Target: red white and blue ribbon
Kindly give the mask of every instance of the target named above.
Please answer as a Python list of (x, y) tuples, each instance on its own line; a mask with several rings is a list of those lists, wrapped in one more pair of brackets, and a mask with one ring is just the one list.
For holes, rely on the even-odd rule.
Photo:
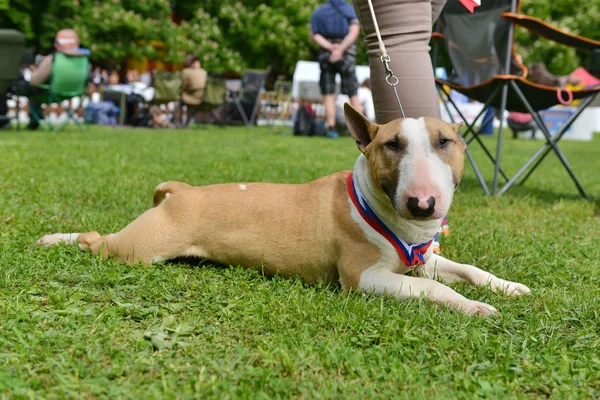
[(353, 203), (361, 216), (365, 221), (370, 226), (390, 242), (398, 253), (405, 266), (410, 268), (425, 263), (424, 255), (432, 244), (432, 240), (425, 243), (414, 245), (410, 245), (400, 238), (388, 228), (384, 222), (379, 218), (363, 196), (359, 188), (355, 183), (353, 177), (352, 171), (347, 178), (347, 186), (349, 195)]

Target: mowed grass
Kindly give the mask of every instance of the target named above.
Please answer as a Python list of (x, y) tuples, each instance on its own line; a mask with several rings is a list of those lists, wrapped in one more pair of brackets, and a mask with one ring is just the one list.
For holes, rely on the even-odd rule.
[[(554, 155), (550, 155), (528, 183), (499, 198), (484, 197), (468, 165), (450, 214), (451, 235), (442, 241), (443, 255), (457, 261), (471, 263), (504, 278), (524, 283), (534, 291), (530, 297), (510, 298), (458, 283), (452, 286), (465, 296), (494, 305), (502, 314), (494, 318), (468, 317), (421, 299), (399, 303), (392, 299), (346, 292), (334, 287), (305, 285), (298, 279), (266, 278), (255, 272), (201, 263), (169, 263), (131, 268), (79, 252), (75, 246), (37, 247), (34, 242), (47, 232), (117, 231), (150, 206), (153, 188), (162, 181), (179, 180), (198, 185), (235, 181), (306, 182), (352, 166), (358, 153), (352, 139), (345, 137), (336, 141), (278, 135), (266, 128), (219, 128), (159, 131), (92, 127), (90, 132), (78, 133), (70, 129), (58, 134), (0, 131), (0, 398), (170, 398), (260, 399), (317, 398), (342, 399), (399, 398), (414, 399), (495, 398), (590, 398), (600, 396), (600, 213), (597, 203), (582, 200)], [(587, 191), (596, 199), (600, 198), (600, 136), (592, 142), (562, 142), (562, 146)], [(542, 143), (505, 138), (504, 157), (513, 172)], [(490, 166), (474, 145), (473, 150), (489, 178)]]

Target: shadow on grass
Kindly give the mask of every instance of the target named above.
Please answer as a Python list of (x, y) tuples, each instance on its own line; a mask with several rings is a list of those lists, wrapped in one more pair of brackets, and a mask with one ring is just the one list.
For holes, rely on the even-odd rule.
[[(553, 204), (564, 200), (571, 201), (583, 200), (584, 199), (579, 193), (574, 185), (572, 192), (565, 192), (553, 191), (537, 188), (528, 187), (517, 183), (515, 184), (505, 193), (501, 196), (509, 196), (519, 198), (534, 198), (539, 201), (550, 204)], [(484, 192), (479, 182), (476, 178), (466, 177), (461, 182), (460, 186), (463, 191), (484, 196)], [(593, 197), (588, 192), (589, 201), (594, 204), (595, 210), (595, 215), (600, 215), (600, 199)], [(501, 180), (499, 186), (501, 187), (503, 182)], [(491, 180), (488, 184), (491, 189)]]
[[(165, 261), (165, 264), (180, 266), (187, 266), (195, 268), (210, 268), (223, 271), (230, 268), (239, 269), (243, 270), (253, 275), (258, 276), (266, 281), (270, 282), (281, 279), (284, 280), (297, 281), (301, 283), (304, 288), (325, 288), (335, 293), (343, 292), (341, 286), (337, 284), (327, 283), (319, 281), (318, 283), (314, 284), (307, 283), (298, 275), (294, 275), (290, 277), (284, 277), (280, 275), (266, 275), (257, 268), (247, 268), (240, 266), (235, 266), (220, 264), (212, 260), (196, 257), (185, 256)], [(339, 277), (336, 277), (336, 282), (339, 281)]]

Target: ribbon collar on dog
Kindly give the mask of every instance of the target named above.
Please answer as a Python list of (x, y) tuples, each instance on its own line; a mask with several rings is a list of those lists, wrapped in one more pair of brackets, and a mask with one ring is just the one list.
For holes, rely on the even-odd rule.
[(414, 245), (410, 245), (400, 238), (388, 228), (384, 222), (379, 218), (363, 196), (359, 188), (355, 183), (353, 177), (352, 171), (347, 178), (347, 186), (349, 195), (352, 201), (359, 213), (366, 223), (389, 241), (396, 250), (406, 267), (410, 268), (425, 263), (424, 256), (427, 251), (432, 244), (432, 240), (425, 243)]

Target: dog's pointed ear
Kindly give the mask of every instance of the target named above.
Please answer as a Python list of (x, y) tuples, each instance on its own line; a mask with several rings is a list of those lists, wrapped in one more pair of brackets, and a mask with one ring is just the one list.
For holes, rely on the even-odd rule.
[(350, 104), (346, 103), (344, 105), (345, 122), (350, 132), (355, 139), (359, 149), (362, 153), (375, 137), (379, 128), (379, 125), (372, 123), (361, 113), (354, 108)]
[(459, 134), (460, 130), (461, 127), (464, 126), (464, 123), (465, 122), (461, 121), (457, 123), (451, 123), (449, 124), (456, 133)]
[(457, 123), (453, 123), (449, 124), (450, 126), (454, 131), (457, 135), (463, 148), (463, 151), (465, 151), (467, 147), (467, 145), (463, 137), (460, 132), (460, 128), (464, 125), (464, 121), (461, 121)]

